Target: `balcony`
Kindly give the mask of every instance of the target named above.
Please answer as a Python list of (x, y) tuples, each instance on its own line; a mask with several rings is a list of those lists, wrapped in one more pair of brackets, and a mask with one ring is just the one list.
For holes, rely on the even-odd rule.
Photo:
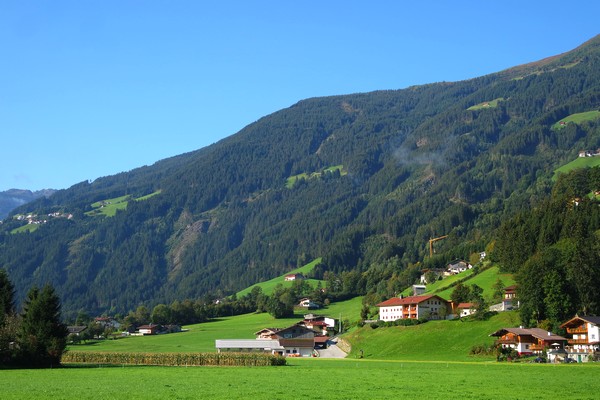
[(536, 344), (531, 344), (529, 348), (530, 350), (535, 351), (542, 351), (546, 348), (545, 347), (544, 345)]
[(588, 344), (588, 340), (586, 339), (568, 339), (568, 343), (572, 345), (575, 344)]
[(572, 334), (587, 334), (587, 327), (579, 327), (575, 328), (567, 328), (567, 333)]

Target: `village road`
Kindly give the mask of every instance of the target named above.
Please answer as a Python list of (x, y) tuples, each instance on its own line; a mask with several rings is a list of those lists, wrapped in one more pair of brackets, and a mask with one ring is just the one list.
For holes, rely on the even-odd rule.
[(344, 358), (348, 355), (347, 354), (339, 348), (335, 342), (329, 340), (328, 344), (328, 348), (326, 349), (317, 350), (320, 358)]

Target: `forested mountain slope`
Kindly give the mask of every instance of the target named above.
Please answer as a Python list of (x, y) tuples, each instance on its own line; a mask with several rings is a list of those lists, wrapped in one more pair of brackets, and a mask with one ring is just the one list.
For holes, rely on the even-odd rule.
[[(449, 234), (447, 239), (436, 244), (439, 256), (426, 262), (437, 263), (484, 248), (503, 219), (532, 206), (550, 191), (553, 169), (577, 157), (579, 150), (600, 148), (600, 120), (592, 119), (557, 127), (556, 122), (572, 114), (600, 109), (600, 36), (569, 53), (483, 77), (452, 83), (443, 82), (397, 90), (308, 99), (265, 117), (214, 145), (125, 173), (81, 183), (15, 211), (43, 214), (54, 212), (70, 213), (72, 218), (54, 218), (32, 233), (10, 233), (21, 223), (9, 217), (0, 228), (0, 266), (7, 269), (21, 299), (32, 283), (52, 283), (60, 293), (65, 311), (122, 312), (140, 305), (232, 292), (283, 273), (314, 258), (323, 256), (322, 271), (367, 270), (392, 263), (399, 273), (428, 254), (428, 238)], [(129, 195), (127, 207), (112, 217), (90, 214), (94, 203)]]

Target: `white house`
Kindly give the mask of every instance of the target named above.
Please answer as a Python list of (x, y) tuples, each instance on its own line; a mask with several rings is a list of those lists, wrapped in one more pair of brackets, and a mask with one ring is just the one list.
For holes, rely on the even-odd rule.
[(450, 303), (446, 300), (436, 295), (423, 295), (419, 296), (401, 297), (392, 298), (376, 305), (379, 307), (379, 319), (387, 322), (405, 318), (414, 319), (424, 318), (435, 319), (439, 319), (450, 314)]
[(449, 275), (458, 274), (472, 268), (472, 265), (464, 261), (457, 261), (452, 263), (448, 264), (447, 268), (447, 272)]
[(459, 303), (457, 307), (456, 308), (456, 313), (461, 317), (465, 317), (473, 314), (477, 311), (476, 306), (474, 303)]
[(320, 308), (319, 304), (318, 304), (314, 302), (309, 298), (304, 298), (302, 299), (301, 299), (298, 305), (300, 307), (312, 309), (315, 309)]
[(589, 361), (590, 356), (595, 352), (600, 350), (600, 317), (588, 316), (581, 317), (577, 316), (562, 324), (560, 327), (566, 330), (569, 337), (568, 342), (569, 345), (566, 349), (569, 357), (579, 362), (584, 362)]

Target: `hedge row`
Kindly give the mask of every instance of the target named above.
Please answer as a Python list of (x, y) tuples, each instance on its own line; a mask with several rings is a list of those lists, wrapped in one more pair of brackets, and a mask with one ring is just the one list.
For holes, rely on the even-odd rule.
[(144, 365), (167, 366), (275, 366), (286, 365), (286, 359), (283, 357), (260, 353), (120, 353), (98, 352), (77, 352), (69, 351), (62, 355), (61, 363), (84, 363), (118, 365)]

